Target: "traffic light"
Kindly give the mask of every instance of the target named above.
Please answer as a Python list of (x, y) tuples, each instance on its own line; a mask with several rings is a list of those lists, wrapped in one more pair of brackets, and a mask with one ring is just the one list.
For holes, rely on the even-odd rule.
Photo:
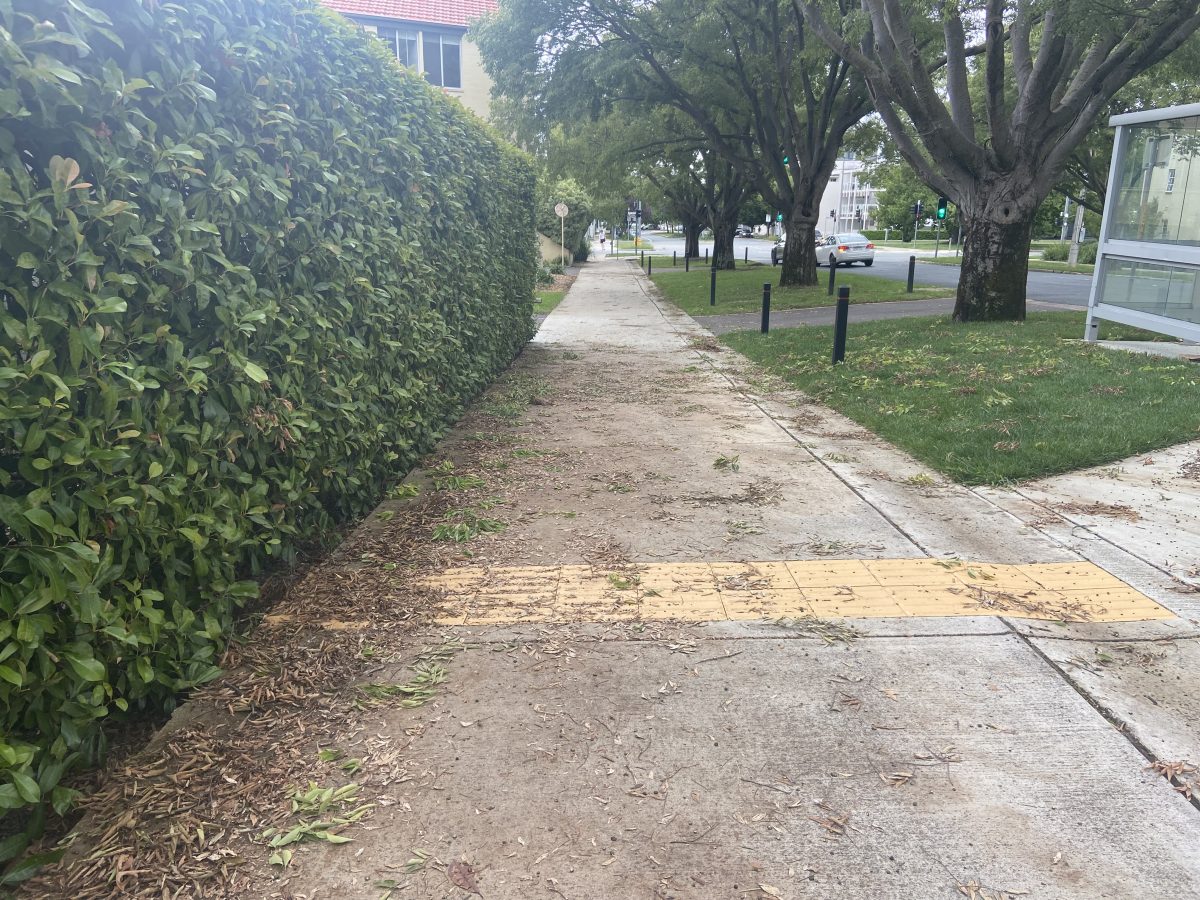
[(938, 202), (936, 218), (939, 220), (944, 220), (947, 218), (948, 208), (948, 199), (945, 197), (939, 197)]
[(912, 205), (912, 210), (914, 217), (919, 217), (923, 209), (923, 201), (919, 200)]

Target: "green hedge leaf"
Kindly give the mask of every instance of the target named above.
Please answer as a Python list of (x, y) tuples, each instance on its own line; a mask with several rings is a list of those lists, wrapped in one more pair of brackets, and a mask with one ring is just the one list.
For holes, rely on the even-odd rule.
[(180, 690), (212, 679), (241, 607), (258, 594), (254, 578), (295, 560), (298, 547), (334, 540), (341, 525), (367, 514), (529, 340), (536, 256), (533, 175), (529, 159), (419, 76), (397, 65), (384, 43), (310, 0), (190, 0), (185, 4), (119, 0), (6, 0), (0, 6), (0, 289), (0, 542), (0, 811), (47, 804), (62, 813), (73, 795), (40, 774), (84, 763), (74, 748), (102, 746), (100, 725), (131, 710), (176, 704)]

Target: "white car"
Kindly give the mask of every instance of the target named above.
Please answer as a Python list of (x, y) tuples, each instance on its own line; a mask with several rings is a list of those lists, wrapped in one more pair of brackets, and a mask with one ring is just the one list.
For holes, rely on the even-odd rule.
[(863, 235), (858, 233), (840, 233), (827, 235), (816, 243), (816, 262), (818, 266), (828, 263), (829, 267), (840, 266), (849, 266), (858, 261), (868, 267), (873, 264), (875, 252), (874, 244)]
[[(781, 263), (784, 255), (784, 247), (786, 239), (786, 233), (776, 238), (776, 241), (771, 250), (771, 262), (773, 266)], [(823, 238), (823, 232), (818, 228), (814, 230), (814, 238), (818, 248), (822, 242)]]

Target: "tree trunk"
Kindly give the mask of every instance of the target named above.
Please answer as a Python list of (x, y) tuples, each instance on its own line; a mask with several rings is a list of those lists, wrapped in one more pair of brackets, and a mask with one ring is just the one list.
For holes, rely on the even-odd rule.
[(994, 209), (961, 209), (964, 232), (960, 275), (953, 319), (960, 322), (981, 321), (1021, 321), (1025, 320), (1028, 260), (1035, 209), (1028, 212), (1007, 205)]
[(788, 221), (781, 267), (780, 286), (809, 286), (817, 284), (817, 278), (815, 248), (815, 237), (816, 217), (811, 215), (793, 215)]
[(714, 220), (711, 225), (714, 237), (713, 258), (713, 266), (718, 269), (727, 270), (735, 269), (734, 233), (736, 228), (736, 209), (735, 215), (726, 220), (720, 221)]
[(701, 222), (683, 222), (683, 228), (685, 243), (685, 257), (696, 258), (700, 256), (699, 247), (699, 237), (702, 227)]

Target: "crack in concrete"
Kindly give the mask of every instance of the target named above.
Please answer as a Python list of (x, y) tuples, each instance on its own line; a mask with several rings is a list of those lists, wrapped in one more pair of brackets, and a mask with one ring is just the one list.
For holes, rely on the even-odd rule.
[[(1064, 682), (1115, 729), (1129, 744), (1151, 764), (1161, 761), (1131, 730), (1130, 723), (1120, 717), (1112, 710), (1103, 704), (1072, 679), (1065, 669), (1058, 664), (1038, 647), (1025, 635), (1014, 629), (1013, 633)], [(1180, 791), (1176, 791), (1195, 811), (1200, 812), (1200, 795), (1194, 794), (1190, 796)], [(1164, 778), (1173, 787), (1177, 786), (1174, 779)]]

